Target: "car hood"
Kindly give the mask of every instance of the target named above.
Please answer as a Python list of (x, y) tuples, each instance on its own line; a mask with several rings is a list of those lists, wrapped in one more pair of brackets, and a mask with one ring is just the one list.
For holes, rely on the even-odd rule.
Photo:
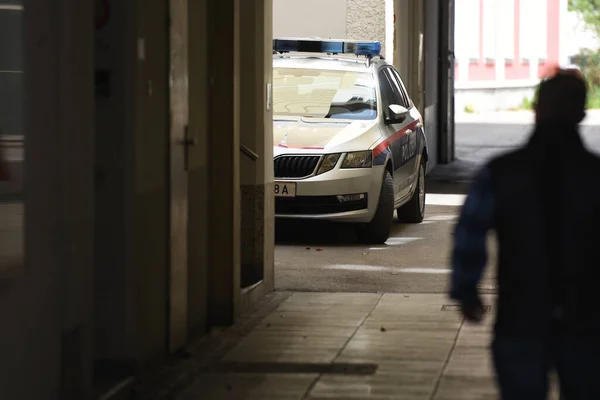
[[(325, 149), (339, 151), (366, 150), (377, 140), (379, 133), (376, 127), (377, 121), (338, 120), (309, 118), (310, 119), (274, 119), (274, 147), (282, 149), (320, 150)], [(346, 149), (355, 147), (356, 149)]]

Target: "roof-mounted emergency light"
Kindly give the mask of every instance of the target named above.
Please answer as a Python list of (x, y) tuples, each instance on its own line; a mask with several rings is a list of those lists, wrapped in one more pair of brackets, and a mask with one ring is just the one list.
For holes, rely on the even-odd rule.
[(354, 54), (358, 56), (365, 56), (369, 58), (380, 55), (381, 51), (381, 44), (377, 41), (356, 41), (334, 40), (308, 39), (277, 38), (273, 40), (273, 48), (274, 52), (281, 53), (295, 52), (312, 53), (343, 54)]

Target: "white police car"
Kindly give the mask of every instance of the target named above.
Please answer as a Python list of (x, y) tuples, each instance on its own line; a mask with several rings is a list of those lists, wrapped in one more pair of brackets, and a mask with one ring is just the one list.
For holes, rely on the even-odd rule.
[(282, 38), (273, 40), (273, 98), (274, 132), (275, 212), (277, 218), (295, 218), (318, 219), (356, 224), (358, 236), (364, 243), (384, 243), (389, 237), (395, 209), (401, 221), (415, 223), (423, 221), (425, 205), (425, 173), (428, 156), (426, 140), (421, 115), (409, 97), (398, 71), (380, 55), (381, 45), (377, 42), (364, 42)]

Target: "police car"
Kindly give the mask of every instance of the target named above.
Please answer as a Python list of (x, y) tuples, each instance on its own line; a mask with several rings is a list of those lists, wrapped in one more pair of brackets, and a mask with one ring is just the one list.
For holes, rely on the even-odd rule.
[(408, 95), (398, 71), (380, 55), (381, 46), (379, 42), (340, 41), (331, 40), (279, 38), (273, 40), (273, 84), (275, 203), (276, 218), (318, 219), (355, 224), (358, 236), (364, 243), (385, 243), (389, 237), (395, 209), (401, 222), (418, 223), (423, 220), (425, 208), (425, 174), (428, 155), (422, 117)]

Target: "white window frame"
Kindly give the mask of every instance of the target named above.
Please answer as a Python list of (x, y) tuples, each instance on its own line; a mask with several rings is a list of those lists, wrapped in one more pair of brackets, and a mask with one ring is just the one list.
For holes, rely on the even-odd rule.
[(497, 24), (496, 22), (497, 33), (496, 37), (497, 43), (498, 55), (506, 62), (512, 62), (515, 57), (515, 21), (516, 17), (514, 0), (497, 0), (496, 4)]
[(455, 5), (455, 53), (459, 61), (477, 62), (480, 58), (480, 0), (456, 0)]
[(537, 8), (540, 15), (541, 16), (538, 20), (538, 29), (537, 27), (538, 35), (535, 46), (538, 60), (542, 62), (546, 60), (548, 55), (547, 53), (548, 43), (548, 0), (537, 0), (538, 5)]
[(496, 3), (503, 0), (483, 0), (483, 16), (482, 21), (483, 33), (482, 37), (483, 45), (483, 53), (482, 55), (486, 63), (491, 63), (495, 61), (497, 57), (497, 37), (498, 31), (497, 16)]
[(520, 0), (520, 16), (519, 31), (520, 57), (523, 62), (540, 59), (545, 59), (547, 56), (547, 31), (548, 9), (547, 4), (548, 0)]

